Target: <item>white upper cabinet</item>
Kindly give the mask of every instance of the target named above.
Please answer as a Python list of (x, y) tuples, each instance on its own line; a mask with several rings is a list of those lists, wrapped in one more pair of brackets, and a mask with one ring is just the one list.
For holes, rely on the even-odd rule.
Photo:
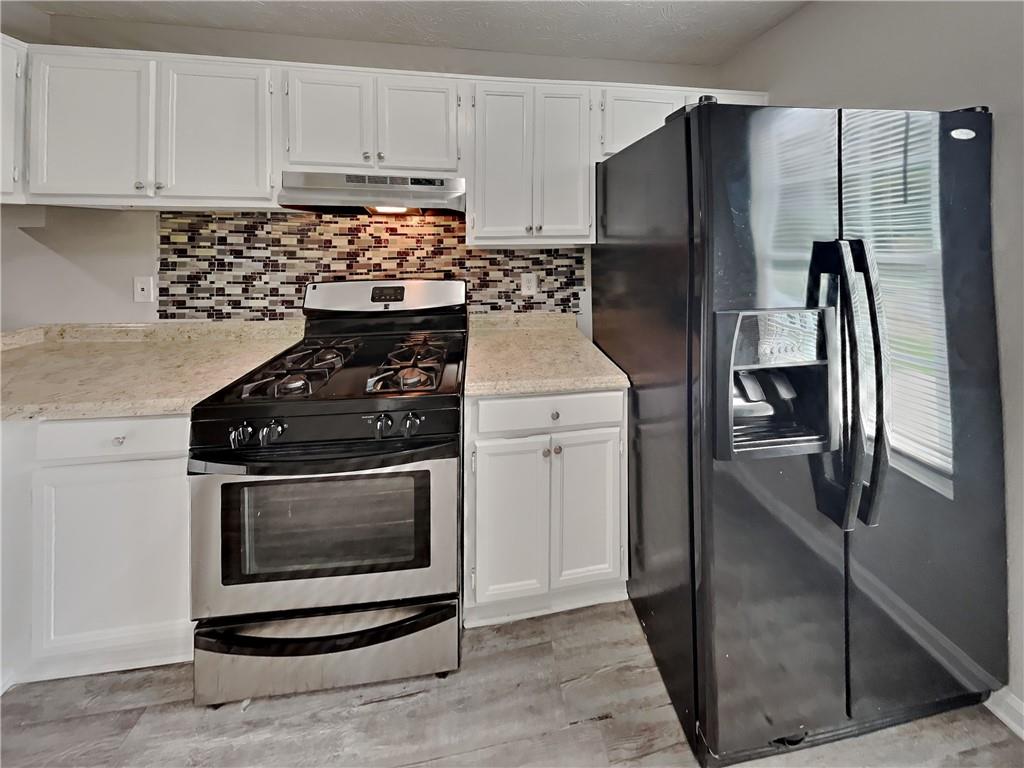
[(509, 82), (477, 83), (475, 95), (475, 164), (471, 228), (475, 237), (486, 237), (527, 239), (533, 235), (533, 87)]
[(153, 126), (155, 61), (139, 57), (44, 54), (33, 54), (31, 63), (30, 170), (29, 186), (31, 194), (56, 194), (86, 196), (144, 197), (151, 193), (153, 172)]
[(324, 69), (289, 70), (287, 77), (287, 135), (286, 159), (289, 165), (368, 167), (374, 166), (375, 132), (373, 108), (374, 78), (370, 75)]
[(535, 90), (535, 117), (533, 216), (534, 231), (537, 237), (554, 236), (586, 240), (590, 232), (591, 216), (591, 184), (592, 170), (590, 161), (590, 94), (588, 88), (567, 86), (537, 86)]
[(642, 137), (662, 126), (666, 117), (687, 104), (686, 92), (679, 90), (609, 88), (603, 90), (602, 103), (603, 118), (602, 122), (601, 153), (605, 156), (610, 156)]
[(24, 46), (4, 36), (2, 40), (2, 67), (0, 71), (2, 78), (2, 108), (0, 112), (0, 152), (2, 156), (0, 163), (0, 190), (4, 201), (20, 201), (23, 188), (24, 143), (24, 93), (26, 53)]
[(216, 198), (271, 198), (270, 159), (270, 67), (185, 61), (168, 61), (161, 65), (156, 190), (161, 197)]
[(455, 171), (458, 165), (457, 122), (457, 80), (441, 78), (380, 76), (377, 82), (377, 165), (381, 168), (418, 170)]
[(605, 428), (553, 435), (551, 531), (551, 588), (619, 577), (623, 558), (620, 546), (620, 428)]

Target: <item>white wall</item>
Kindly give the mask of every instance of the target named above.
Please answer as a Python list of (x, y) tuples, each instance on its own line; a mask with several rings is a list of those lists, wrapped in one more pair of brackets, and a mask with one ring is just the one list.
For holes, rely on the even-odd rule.
[(54, 207), (3, 205), (0, 214), (0, 327), (5, 331), (43, 323), (80, 322), (149, 322), (157, 319), (157, 303), (134, 303), (132, 293), (133, 276), (153, 275), (155, 284), (158, 265), (158, 215), (154, 212), (124, 211)]
[(1005, 430), (1011, 638), (1010, 690), (1024, 700), (1024, 451), (1024, 302), (1020, 299), (1024, 288), (1022, 213), (1024, 206), (1024, 173), (1022, 169), (1024, 73), (1024, 3), (947, 2), (872, 3), (821, 2), (809, 4), (749, 45), (722, 66), (720, 85), (770, 91), (773, 105), (945, 109), (987, 104), (994, 114), (993, 201), (993, 249)]
[(133, 22), (119, 22), (52, 15), (50, 19), (50, 42), (55, 44), (121, 48), (342, 65), (494, 76), (588, 80), (674, 85), (715, 86), (717, 69), (713, 67), (531, 55), (409, 45), (344, 41), (304, 36)]

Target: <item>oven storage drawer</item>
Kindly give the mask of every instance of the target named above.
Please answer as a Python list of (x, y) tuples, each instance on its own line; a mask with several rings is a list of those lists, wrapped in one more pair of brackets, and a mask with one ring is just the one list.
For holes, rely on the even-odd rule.
[(49, 461), (154, 455), (185, 455), (188, 447), (188, 417), (148, 417), (44, 421), (39, 426), (36, 451), (38, 461)]
[(195, 631), (194, 678), (194, 700), (197, 705), (210, 705), (252, 697), (294, 693), (444, 672), (459, 668), (460, 619), (457, 600), (416, 605), (329, 613), (236, 623), (200, 622)]
[(621, 423), (623, 416), (623, 395), (621, 391), (608, 391), (572, 394), (506, 398), (489, 398), (480, 400), (477, 432), (481, 434), (541, 429), (547, 431), (560, 428), (571, 428)]

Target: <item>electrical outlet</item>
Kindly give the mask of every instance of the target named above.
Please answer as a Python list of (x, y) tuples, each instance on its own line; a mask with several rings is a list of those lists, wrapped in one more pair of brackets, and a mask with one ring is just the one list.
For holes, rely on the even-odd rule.
[(521, 273), (521, 292), (525, 295), (533, 296), (537, 294), (539, 290), (538, 283), (538, 277), (536, 273)]
[(133, 282), (133, 301), (136, 303), (149, 303), (155, 301), (154, 290), (154, 280), (152, 276), (135, 276)]

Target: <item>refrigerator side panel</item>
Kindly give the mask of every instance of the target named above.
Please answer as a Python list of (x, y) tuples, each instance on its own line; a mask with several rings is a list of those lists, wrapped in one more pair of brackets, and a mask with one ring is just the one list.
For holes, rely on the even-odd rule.
[(997, 689), (1007, 681), (1007, 576), (1001, 406), (992, 277), (990, 185), (992, 115), (975, 112), (943, 113), (843, 110), (843, 201), (846, 238), (864, 239), (875, 261), (889, 339), (890, 463), (877, 504), (877, 527), (859, 526), (849, 539), (851, 700), (855, 720), (897, 717), (901, 711)]
[(598, 165), (598, 239), (592, 250), (593, 332), (595, 344), (628, 374), (632, 386), (629, 393), (629, 525), (630, 569), (628, 591), (671, 699), (691, 745), (696, 749), (695, 734), (693, 615), (688, 434), (689, 424), (687, 332), (689, 278), (689, 216), (685, 119), (676, 119)]
[[(811, 463), (832, 456), (821, 420), (812, 416), (829, 405), (841, 409), (841, 397), (829, 399), (824, 351), (836, 331), (826, 314), (804, 312), (813, 243), (838, 237), (838, 159), (837, 112), (829, 110), (713, 105), (698, 106), (690, 114), (693, 149), (694, 263), (704, 267), (693, 305), (695, 359), (701, 361), (693, 383), (694, 436), (695, 522), (699, 560), (697, 655), (701, 694), (701, 736), (713, 757), (729, 762), (783, 749), (846, 725), (844, 533), (839, 526), (817, 508)], [(839, 354), (833, 348), (831, 363), (840, 366)], [(801, 414), (813, 414), (806, 424), (798, 423)]]

